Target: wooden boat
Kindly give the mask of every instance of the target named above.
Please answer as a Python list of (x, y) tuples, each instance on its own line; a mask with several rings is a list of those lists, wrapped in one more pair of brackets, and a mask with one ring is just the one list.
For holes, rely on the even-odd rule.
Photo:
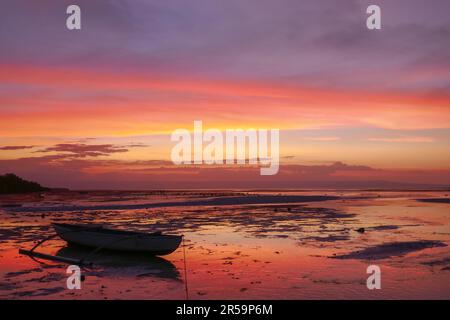
[(54, 223), (53, 226), (59, 237), (71, 244), (81, 245), (94, 248), (121, 251), (138, 252), (143, 252), (154, 255), (166, 255), (176, 251), (182, 240), (182, 236), (174, 235), (165, 235), (161, 233), (146, 233), (118, 230), (105, 228), (100, 225), (88, 225), (70, 224)]

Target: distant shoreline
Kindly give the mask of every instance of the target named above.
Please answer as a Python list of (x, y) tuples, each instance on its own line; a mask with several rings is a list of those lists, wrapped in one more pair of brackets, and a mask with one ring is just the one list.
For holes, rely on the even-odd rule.
[(56, 188), (47, 188), (46, 192), (52, 192), (56, 193), (61, 192), (75, 192), (79, 193), (98, 192), (173, 192), (234, 192), (238, 193), (259, 192), (350, 192), (354, 191), (363, 192), (450, 192), (450, 185), (449, 187), (435, 188), (429, 187), (431, 188), (410, 189), (406, 188), (388, 188), (384, 189), (376, 188), (266, 188), (268, 189), (261, 188), (257, 189), (251, 188), (179, 188), (168, 188), (160, 189), (162, 188), (148, 189), (82, 189)]
[(431, 203), (450, 203), (450, 198), (430, 198), (426, 199), (416, 199), (417, 201)]
[(278, 195), (252, 195), (250, 196), (232, 196), (216, 197), (199, 200), (187, 201), (138, 204), (126, 204), (82, 206), (59, 206), (37, 207), (14, 207), (9, 209), (9, 211), (20, 212), (48, 212), (67, 211), (100, 210), (120, 210), (141, 209), (145, 209), (167, 207), (172, 207), (207, 206), (220, 206), (243, 205), (270, 204), (302, 203), (309, 202), (317, 202), (331, 200), (337, 200), (341, 197), (331, 196), (300, 196)]

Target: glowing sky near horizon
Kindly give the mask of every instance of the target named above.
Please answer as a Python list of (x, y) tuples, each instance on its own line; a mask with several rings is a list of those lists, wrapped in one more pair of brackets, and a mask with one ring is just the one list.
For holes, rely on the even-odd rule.
[[(81, 170), (86, 174), (113, 167), (117, 170), (126, 170), (127, 162), (168, 161), (170, 156), (170, 133), (177, 128), (192, 129), (193, 120), (202, 120), (205, 128), (281, 128), (281, 155), (283, 163), (317, 165), (339, 162), (392, 170), (450, 170), (450, 25), (448, 1), (376, 1), (382, 9), (382, 30), (370, 31), (365, 27), (367, 1), (226, 0), (220, 1), (193, 0), (188, 3), (180, 0), (156, 1), (75, 1), (82, 8), (82, 31), (68, 31), (65, 27), (65, 8), (73, 2), (44, 0), (39, 2), (19, 0), (0, 4), (0, 174), (10, 169), (38, 180), (46, 173), (25, 159), (48, 162), (45, 166), (68, 166), (72, 175)], [(101, 152), (90, 155), (82, 145), (92, 145)], [(74, 144), (74, 150), (55, 147), (60, 144)], [(79, 167), (79, 161), (89, 161), (89, 169)], [(423, 178), (413, 178), (414, 182), (423, 182)]]

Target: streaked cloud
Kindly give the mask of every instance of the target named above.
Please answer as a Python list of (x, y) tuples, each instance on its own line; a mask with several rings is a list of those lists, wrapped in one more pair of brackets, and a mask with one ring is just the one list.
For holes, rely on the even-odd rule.
[(447, 185), (450, 180), (450, 169), (442, 170), (419, 170), (379, 169), (366, 166), (351, 165), (340, 162), (318, 165), (282, 164), (278, 175), (261, 177), (257, 166), (209, 166), (205, 165), (187, 166), (176, 166), (165, 160), (135, 161), (102, 160), (75, 157), (69, 158), (62, 155), (49, 155), (40, 157), (23, 158), (11, 160), (0, 160), (0, 173), (13, 172), (25, 178), (35, 180), (45, 185), (56, 187), (67, 187), (75, 189), (103, 188), (122, 189), (189, 188), (338, 188), (403, 188), (407, 187), (418, 188), (441, 186)]
[(367, 139), (368, 141), (383, 142), (402, 142), (421, 143), (430, 143), (436, 141), (432, 138), (428, 137), (391, 137), (389, 138), (371, 138)]
[(307, 137), (303, 138), (304, 140), (315, 141), (337, 141), (342, 139), (339, 137), (333, 137), (329, 136), (331, 137)]

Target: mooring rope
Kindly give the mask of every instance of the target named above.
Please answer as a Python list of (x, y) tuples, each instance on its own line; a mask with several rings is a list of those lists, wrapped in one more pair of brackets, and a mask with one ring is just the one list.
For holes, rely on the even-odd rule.
[(182, 235), (183, 253), (184, 269), (185, 287), (186, 300), (189, 300), (188, 287), (187, 269), (186, 254), (185, 244), (184, 235)]

